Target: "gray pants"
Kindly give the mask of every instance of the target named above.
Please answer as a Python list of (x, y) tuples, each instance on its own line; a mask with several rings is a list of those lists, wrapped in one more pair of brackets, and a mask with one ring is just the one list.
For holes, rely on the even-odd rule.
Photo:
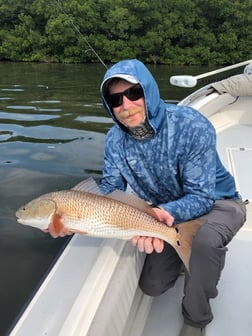
[[(246, 209), (242, 200), (217, 200), (212, 209), (208, 214), (202, 217), (203, 223), (198, 230), (192, 242), (192, 249), (189, 267), (190, 267), (190, 275), (185, 271), (184, 295), (182, 305), (182, 312), (186, 323), (195, 327), (203, 327), (210, 322), (213, 318), (209, 300), (217, 296), (217, 284), (224, 266), (227, 248), (226, 246), (232, 239), (244, 223), (246, 219)], [(163, 293), (174, 285), (176, 280), (180, 273), (183, 265), (180, 259), (171, 245), (165, 243), (165, 248), (161, 254), (154, 253), (147, 255), (140, 279), (139, 284), (144, 293), (151, 296), (157, 296)]]

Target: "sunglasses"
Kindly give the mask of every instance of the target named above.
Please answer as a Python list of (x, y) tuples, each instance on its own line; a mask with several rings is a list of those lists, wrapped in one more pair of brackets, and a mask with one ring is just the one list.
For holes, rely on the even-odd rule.
[(135, 84), (135, 85), (129, 88), (122, 92), (113, 94), (107, 94), (105, 98), (109, 106), (113, 108), (119, 107), (123, 102), (123, 96), (126, 96), (129, 100), (134, 101), (144, 97), (143, 89), (142, 88), (139, 84)]

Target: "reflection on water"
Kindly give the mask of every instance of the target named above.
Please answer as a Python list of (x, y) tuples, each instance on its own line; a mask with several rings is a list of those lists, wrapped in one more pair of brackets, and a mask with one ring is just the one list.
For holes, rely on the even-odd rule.
[(15, 213), (18, 207), (30, 200), (48, 191), (70, 188), (81, 180), (91, 175), (96, 178), (100, 177), (103, 158), (103, 147), (105, 134), (112, 124), (111, 119), (104, 113), (99, 96), (99, 84), (104, 71), (99, 65), (77, 66), (1, 63), (0, 68), (0, 194), (1, 201), (0, 214), (0, 267), (1, 271), (0, 286), (0, 335), (4, 334), (34, 291), (49, 269), (57, 255), (64, 246), (68, 239), (53, 239), (47, 234), (33, 228), (20, 225), (16, 222)]
[[(105, 134), (112, 125), (112, 121), (104, 111), (100, 101), (99, 89), (100, 83), (105, 70), (102, 65), (79, 65), (0, 63), (0, 197), (1, 201), (0, 214), (0, 267), (1, 271), (0, 284), (0, 335), (4, 334), (36, 288), (49, 269), (58, 253), (64, 246), (67, 239), (52, 239), (49, 235), (31, 227), (22, 226), (16, 222), (15, 213), (18, 207), (37, 196), (49, 191), (70, 188), (82, 179), (92, 176), (97, 179), (101, 176), (101, 172), (103, 161), (103, 150)], [(158, 80), (161, 90), (161, 95), (165, 98), (177, 99), (179, 88), (168, 89), (169, 68), (159, 67), (150, 69)]]

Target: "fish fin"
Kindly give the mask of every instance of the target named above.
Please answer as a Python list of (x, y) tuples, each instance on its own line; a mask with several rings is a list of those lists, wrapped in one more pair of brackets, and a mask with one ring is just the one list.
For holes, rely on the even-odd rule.
[(156, 214), (153, 210), (152, 207), (143, 200), (137, 196), (132, 194), (127, 193), (119, 190), (116, 190), (111, 193), (105, 196), (106, 197), (107, 197), (114, 200), (119, 201), (143, 212), (148, 214), (158, 220), (159, 220)]
[(73, 233), (75, 233), (83, 235), (87, 235), (88, 233), (88, 232), (81, 230), (75, 229), (71, 229), (69, 230)]
[(95, 180), (91, 177), (87, 179), (82, 181), (72, 188), (72, 190), (77, 190), (81, 191), (88, 192), (95, 194), (101, 195), (103, 193), (101, 193), (97, 184)]
[(58, 235), (62, 232), (65, 227), (65, 226), (62, 221), (61, 219), (62, 219), (61, 215), (57, 214), (54, 214), (52, 218), (51, 223), (48, 225), (51, 226), (52, 231)]
[(185, 222), (175, 225), (174, 227), (178, 234), (174, 245), (172, 245), (175, 249), (179, 256), (183, 262), (187, 270), (189, 271), (189, 264), (191, 253), (191, 251), (192, 241), (199, 227), (199, 226), (204, 222), (200, 220), (193, 220)]
[(65, 226), (62, 220), (63, 217), (59, 214), (54, 214), (54, 215), (50, 224), (48, 225), (51, 226), (50, 232), (59, 236), (62, 234), (65, 235), (67, 235), (75, 233), (84, 234), (88, 234), (88, 232), (80, 230), (74, 229), (69, 228)]

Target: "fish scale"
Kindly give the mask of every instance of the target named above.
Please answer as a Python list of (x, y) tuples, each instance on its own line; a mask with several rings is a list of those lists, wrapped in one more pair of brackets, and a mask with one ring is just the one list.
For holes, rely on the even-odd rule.
[[(142, 235), (142, 236), (151, 234), (165, 240), (169, 239), (169, 242), (173, 241), (178, 235), (175, 228), (170, 228), (149, 215), (120, 202), (102, 196), (86, 193), (84, 198), (83, 192), (80, 192), (72, 190), (60, 193), (53, 193), (48, 196), (56, 202), (58, 212), (62, 214), (64, 224), (68, 227), (74, 229), (77, 227), (70, 227), (73, 222), (75, 226), (78, 221), (78, 229), (85, 231), (88, 227), (88, 233), (90, 234), (97, 235), (99, 229), (99, 233), (105, 233), (108, 237), (108, 232), (111, 232), (111, 235), (115, 235), (114, 231), (127, 239), (129, 239), (136, 235)], [(169, 237), (166, 236), (168, 232)]]
[[(119, 191), (106, 196), (91, 192), (84, 189), (90, 189), (90, 183), (85, 181), (72, 189), (48, 193), (43, 195), (38, 198), (33, 200), (18, 210), (16, 214), (18, 222), (24, 224), (33, 226), (46, 231), (50, 225), (54, 225), (55, 229), (59, 230), (59, 235), (66, 228), (69, 232), (83, 234), (96, 237), (127, 239), (131, 239), (135, 236), (144, 236), (160, 238), (173, 246), (188, 270), (192, 239), (201, 223), (199, 220), (193, 220), (170, 227), (155, 218), (156, 215), (151, 207), (145, 202), (138, 198)], [(119, 200), (115, 199), (117, 196)]]

